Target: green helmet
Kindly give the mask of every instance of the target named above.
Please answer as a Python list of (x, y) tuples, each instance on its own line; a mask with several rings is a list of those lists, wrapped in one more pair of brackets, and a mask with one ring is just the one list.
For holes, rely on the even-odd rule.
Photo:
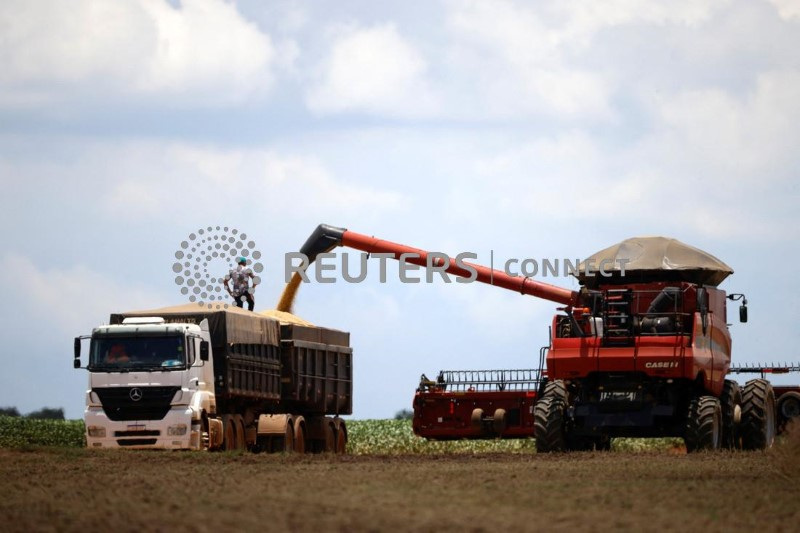
[(246, 264), (247, 260), (245, 257), (241, 256), (237, 258), (237, 263), (242, 264)]

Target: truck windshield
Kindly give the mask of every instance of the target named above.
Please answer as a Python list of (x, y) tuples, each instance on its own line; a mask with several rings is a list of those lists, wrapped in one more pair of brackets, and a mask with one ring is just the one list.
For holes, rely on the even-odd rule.
[(97, 337), (92, 340), (89, 366), (91, 370), (130, 371), (157, 370), (175, 370), (185, 368), (186, 357), (183, 336), (136, 337), (111, 336), (109, 337)]

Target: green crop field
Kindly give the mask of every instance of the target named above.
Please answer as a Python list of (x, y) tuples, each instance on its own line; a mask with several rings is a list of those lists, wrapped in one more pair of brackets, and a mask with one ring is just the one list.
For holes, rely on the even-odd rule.
[[(428, 441), (413, 434), (410, 420), (347, 420), (349, 436), (348, 453), (356, 455), (442, 454), (465, 453), (535, 453), (535, 441), (531, 439), (490, 440)], [(16, 417), (0, 416), (0, 447), (13, 448), (36, 446), (81, 447), (85, 446), (83, 421), (77, 420), (39, 420)], [(613, 451), (638, 451), (679, 449), (683, 446), (681, 439), (616, 439), (613, 446)]]

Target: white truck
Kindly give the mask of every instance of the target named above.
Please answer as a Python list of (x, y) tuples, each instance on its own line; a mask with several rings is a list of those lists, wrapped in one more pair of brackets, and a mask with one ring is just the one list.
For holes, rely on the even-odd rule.
[[(87, 447), (92, 448), (144, 448), (216, 450), (250, 449), (254, 451), (345, 452), (348, 432), (344, 420), (338, 416), (352, 413), (352, 355), (348, 333), (299, 323), (288, 323), (238, 308), (212, 310), (193, 304), (159, 309), (112, 314), (110, 324), (95, 328), (91, 335), (75, 338), (74, 367), (87, 369), (89, 376), (85, 416)], [(84, 339), (90, 339), (88, 362), (84, 368), (81, 363), (81, 346)]]

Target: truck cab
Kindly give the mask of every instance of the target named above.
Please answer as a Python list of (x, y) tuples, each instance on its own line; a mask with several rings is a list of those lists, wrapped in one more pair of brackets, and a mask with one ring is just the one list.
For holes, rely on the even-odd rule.
[[(199, 324), (181, 323), (168, 323), (161, 317), (131, 317), (123, 320), (121, 324), (101, 326), (91, 331), (87, 368), (89, 375), (89, 385), (86, 395), (85, 423), (88, 448), (141, 448), (200, 449), (203, 445), (203, 413), (213, 411), (214, 397), (214, 373), (207, 320)], [(80, 367), (81, 340), (88, 337), (80, 337), (75, 339), (75, 366)]]

